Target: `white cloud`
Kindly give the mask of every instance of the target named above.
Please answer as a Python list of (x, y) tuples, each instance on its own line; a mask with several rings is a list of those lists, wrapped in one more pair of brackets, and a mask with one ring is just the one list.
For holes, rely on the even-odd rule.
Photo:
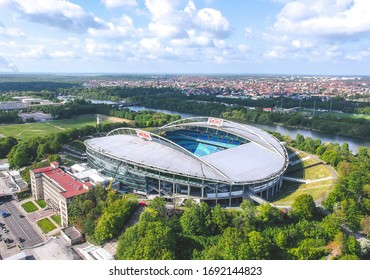
[(209, 8), (205, 8), (198, 11), (196, 20), (195, 21), (200, 27), (203, 30), (210, 32), (214, 34), (218, 37), (227, 37), (231, 30), (231, 27), (229, 22), (226, 18), (222, 16), (221, 12), (217, 10)]
[(253, 33), (253, 31), (252, 27), (246, 27), (244, 31), (245, 38), (246, 37), (251, 37)]
[(89, 28), (106, 28), (102, 20), (85, 11), (82, 7), (69, 1), (53, 0), (35, 0), (31, 1), (27, 0), (1, 0), (0, 6), (9, 8), (14, 11), (23, 18), (33, 22), (41, 23), (47, 25), (76, 32), (82, 33), (86, 32)]
[(111, 9), (119, 7), (132, 6), (132, 7), (137, 6), (137, 1), (135, 0), (101, 0), (101, 1), (107, 8)]
[(367, 32), (370, 32), (370, 1), (366, 0), (297, 0), (286, 3), (277, 17), (273, 30), (278, 32), (310, 37), (339, 38), (343, 37), (348, 38), (362, 35)]
[(2, 56), (0, 56), (0, 67), (12, 70), (14, 72), (18, 72), (18, 68), (17, 67), (14, 63), (10, 62)]
[(30, 49), (29, 50), (20, 52), (19, 57), (29, 59), (36, 59), (47, 58), (48, 56), (46, 52), (44, 47), (42, 46), (35, 46)]
[(161, 47), (161, 45), (159, 39), (155, 38), (143, 38), (142, 40), (141, 38), (140, 45), (143, 47), (150, 50), (154, 50), (155, 51), (160, 49)]
[(53, 58), (61, 59), (68, 58), (75, 58), (76, 56), (76, 54), (72, 51), (62, 51), (56, 50), (58, 51), (51, 52), (50, 55)]
[(148, 29), (151, 33), (153, 37), (166, 38), (172, 39), (174, 44), (192, 44), (207, 45), (214, 39), (219, 39), (226, 38), (231, 32), (231, 26), (228, 20), (224, 17), (220, 11), (211, 8), (197, 9), (193, 1), (189, 1), (184, 9), (178, 8), (182, 1), (158, 0), (146, 0), (145, 4), (150, 13), (151, 21), (148, 25)]
[(107, 27), (104, 29), (89, 28), (88, 33), (93, 36), (97, 36), (112, 37), (118, 37), (127, 36), (134, 33), (133, 21), (129, 16), (125, 15), (122, 16), (122, 17), (114, 22), (110, 22), (104, 23)]
[(275, 50), (269, 50), (265, 52), (264, 57), (268, 59), (272, 59), (279, 58), (281, 54), (279, 51)]
[(6, 36), (9, 37), (22, 37), (26, 35), (18, 28), (6, 28), (5, 25), (0, 22), (0, 35)]

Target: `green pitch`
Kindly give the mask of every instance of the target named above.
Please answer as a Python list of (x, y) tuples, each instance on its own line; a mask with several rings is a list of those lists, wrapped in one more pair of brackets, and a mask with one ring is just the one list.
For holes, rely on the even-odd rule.
[[(71, 128), (79, 128), (88, 125), (96, 125), (96, 115), (85, 115), (69, 119), (57, 120), (46, 122), (29, 123), (25, 124), (5, 125), (0, 126), (0, 133), (4, 136), (12, 136), (18, 139), (25, 139), (37, 136), (42, 136), (46, 135), (50, 133), (55, 133), (64, 131)], [(108, 120), (103, 120), (102, 123), (108, 123)]]

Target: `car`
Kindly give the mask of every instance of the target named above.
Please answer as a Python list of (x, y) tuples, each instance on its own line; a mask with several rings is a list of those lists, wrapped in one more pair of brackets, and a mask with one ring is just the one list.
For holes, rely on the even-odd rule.
[(21, 214), (20, 213), (19, 218), (24, 218), (25, 216)]
[(20, 243), (22, 243), (26, 240), (21, 237), (18, 238), (18, 239)]

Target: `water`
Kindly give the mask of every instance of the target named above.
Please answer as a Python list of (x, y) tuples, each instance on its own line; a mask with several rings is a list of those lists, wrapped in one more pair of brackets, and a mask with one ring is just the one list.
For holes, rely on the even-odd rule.
[(187, 118), (197, 116), (193, 114), (182, 113), (174, 111), (169, 110), (155, 109), (149, 108), (142, 106), (127, 106), (129, 107), (124, 107), (136, 112), (144, 110), (149, 110), (163, 113), (168, 114), (176, 114), (181, 116), (181, 118)]
[(85, 99), (91, 101), (93, 105), (94, 104), (104, 104), (115, 105), (120, 104), (120, 103), (112, 101), (106, 100), (101, 100), (89, 99)]
[(345, 136), (340, 136), (322, 132), (307, 130), (308, 129), (293, 128), (276, 125), (270, 124), (257, 124), (253, 123), (252, 125), (262, 129), (280, 133), (283, 135), (288, 135), (294, 139), (298, 133), (306, 137), (310, 137), (314, 139), (320, 139), (323, 143), (328, 142), (341, 144), (346, 143), (349, 145), (349, 149), (354, 153), (357, 153), (359, 147), (370, 147), (370, 141), (358, 138), (351, 137)]
[[(253, 126), (266, 130), (280, 133), (283, 135), (287, 135), (294, 139), (298, 133), (306, 137), (310, 137), (314, 139), (320, 139), (324, 143), (326, 142), (337, 143), (341, 146), (344, 142), (348, 144), (349, 148), (353, 153), (357, 153), (359, 147), (370, 147), (370, 141), (358, 138), (351, 137), (345, 136), (340, 136), (327, 133), (323, 132), (312, 131), (307, 129), (295, 128), (286, 127), (272, 124), (247, 123)], [(142, 106), (130, 106), (126, 108), (136, 112), (143, 110), (149, 110), (166, 113), (167, 114), (175, 114), (180, 115), (182, 118), (193, 117), (197, 115), (177, 112), (176, 111), (156, 109), (149, 108)]]

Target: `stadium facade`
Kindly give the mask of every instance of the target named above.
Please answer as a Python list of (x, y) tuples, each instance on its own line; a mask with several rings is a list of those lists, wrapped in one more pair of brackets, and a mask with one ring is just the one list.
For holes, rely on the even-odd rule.
[(244, 199), (248, 197), (260, 197), (267, 200), (274, 196), (281, 188), (282, 176), (288, 165), (289, 159), (285, 147), (274, 137), (268, 133), (258, 128), (221, 119), (200, 117), (193, 117), (179, 120), (163, 126), (152, 132), (131, 128), (121, 128), (111, 131), (104, 137), (90, 139), (85, 141), (89, 166), (94, 168), (122, 183), (126, 191), (138, 193), (149, 196), (154, 195), (176, 200), (176, 202), (190, 198), (212, 204), (218, 203), (227, 206), (237, 205)]

